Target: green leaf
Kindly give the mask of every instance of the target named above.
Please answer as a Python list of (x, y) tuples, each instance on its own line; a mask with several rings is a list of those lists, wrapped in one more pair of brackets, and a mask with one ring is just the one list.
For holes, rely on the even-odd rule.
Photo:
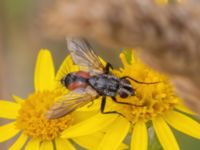
[(126, 59), (129, 64), (131, 64), (132, 58), (132, 49), (124, 49), (123, 52), (125, 55)]

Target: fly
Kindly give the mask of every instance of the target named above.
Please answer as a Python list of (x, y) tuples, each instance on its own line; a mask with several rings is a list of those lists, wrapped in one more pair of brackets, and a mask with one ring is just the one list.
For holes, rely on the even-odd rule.
[(75, 64), (80, 67), (80, 71), (70, 73), (64, 76), (61, 80), (62, 85), (69, 89), (70, 91), (69, 93), (59, 99), (48, 111), (45, 117), (49, 119), (54, 119), (62, 117), (72, 112), (78, 108), (87, 104), (97, 98), (102, 96), (101, 107), (100, 106), (101, 113), (106, 114), (111, 114), (116, 113), (123, 116), (123, 115), (116, 111), (105, 111), (106, 101), (106, 97), (110, 97), (115, 102), (121, 104), (134, 105), (126, 102), (121, 102), (116, 99), (117, 94), (122, 98), (126, 98), (129, 96), (135, 96), (135, 91), (131, 84), (129, 80), (132, 80), (137, 83), (144, 84), (154, 84), (159, 82), (147, 83), (141, 82), (134, 79), (128, 76), (126, 76), (119, 78), (112, 74), (109, 70), (113, 68), (110, 63), (107, 63), (105, 67), (103, 65), (100, 60), (91, 47), (87, 41), (83, 39), (72, 38), (68, 38), (67, 43), (68, 49), (70, 53)]

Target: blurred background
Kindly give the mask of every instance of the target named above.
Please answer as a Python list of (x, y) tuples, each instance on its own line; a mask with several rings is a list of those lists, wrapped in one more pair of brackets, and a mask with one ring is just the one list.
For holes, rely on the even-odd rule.
[[(39, 18), (43, 10), (47, 9), (52, 2), (51, 0), (42, 0), (44, 1), (35, 0), (37, 1), (25, 0), (14, 1), (10, 0), (4, 0), (0, 2), (0, 73), (0, 93), (2, 99), (9, 99), (12, 93), (22, 96), (26, 96), (26, 93), (33, 91), (33, 81), (34, 67), (36, 58), (38, 51), (42, 48), (46, 48), (51, 50), (57, 68), (67, 54), (65, 39), (54, 39), (53, 37), (49, 37), (45, 36), (40, 27), (43, 22)], [(120, 60), (106, 54), (109, 52), (111, 53), (111, 51), (99, 51), (99, 52), (104, 53), (106, 57), (113, 63)], [(95, 46), (97, 45), (94, 41), (93, 44), (97, 49), (103, 49), (99, 46)], [(116, 53), (120, 51), (115, 51)]]
[[(0, 99), (12, 100), (10, 95), (15, 94), (25, 98), (27, 94), (34, 90), (33, 82), (34, 68), (37, 55), (38, 51), (42, 48), (46, 48), (51, 50), (57, 70), (59, 65), (67, 54), (65, 39), (55, 39), (52, 37), (48, 37), (43, 35), (40, 28), (43, 22), (39, 18), (39, 17), (44, 9), (47, 9), (50, 4), (53, 3), (53, 0), (42, 0), (44, 1), (36, 0), (20, 0), (16, 1), (10, 0), (1, 0), (0, 3)], [(114, 50), (103, 47), (93, 41), (92, 40), (92, 44), (98, 54), (102, 56), (106, 60), (112, 63), (115, 67), (121, 65), (118, 56), (120, 50)], [(197, 140), (188, 137), (180, 133), (176, 132), (177, 139), (181, 146), (181, 150), (200, 150), (200, 142)], [(1, 144), (0, 150), (6, 150), (6, 144)]]

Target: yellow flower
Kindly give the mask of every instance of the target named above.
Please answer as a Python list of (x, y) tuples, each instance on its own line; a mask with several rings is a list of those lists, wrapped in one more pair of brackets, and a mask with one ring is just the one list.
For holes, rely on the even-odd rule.
[(140, 81), (145, 82), (151, 82), (160, 81), (160, 83), (148, 85), (144, 84), (139, 84), (132, 82), (133, 87), (136, 89), (136, 95), (127, 99), (128, 103), (129, 101), (138, 106), (117, 106), (116, 109), (123, 114), (128, 120), (134, 124), (132, 137), (131, 144), (131, 148), (134, 150), (138, 149), (143, 150), (147, 150), (148, 140), (147, 123), (152, 123), (158, 138), (161, 144), (165, 150), (178, 150), (179, 148), (178, 144), (169, 126), (169, 125), (174, 128), (184, 133), (196, 138), (200, 138), (200, 124), (199, 124), (181, 112), (191, 113), (181, 102), (181, 98), (177, 97), (172, 86), (167, 77), (158, 73), (141, 63), (132, 53), (131, 63), (128, 63), (126, 59), (125, 54), (121, 54), (120, 57), (123, 63), (124, 68), (119, 71), (114, 72), (119, 76), (125, 76), (127, 75)]
[[(143, 82), (155, 82), (160, 81), (156, 84), (140, 84), (130, 81), (135, 90), (136, 94), (128, 98), (124, 99), (117, 97), (117, 100), (121, 101), (125, 101), (133, 104), (134, 105), (122, 105), (114, 103), (111, 99), (108, 99), (107, 111), (112, 110), (116, 110), (126, 117), (122, 117), (114, 114), (110, 115), (103, 115), (106, 116), (110, 116), (110, 119), (113, 119), (111, 123), (108, 123), (109, 119), (102, 118), (102, 115), (96, 115), (89, 119), (84, 122), (84, 124), (80, 123), (74, 126), (67, 129), (62, 133), (62, 137), (66, 138), (72, 136), (75, 138), (79, 136), (87, 135), (88, 132), (92, 133), (98, 129), (104, 130), (106, 133), (97, 147), (96, 150), (114, 150), (118, 148), (120, 144), (129, 133), (133, 134), (132, 135), (131, 142), (131, 150), (148, 150), (148, 133), (147, 126), (153, 126), (157, 136), (162, 146), (166, 150), (179, 150), (178, 144), (170, 127), (170, 126), (186, 134), (196, 138), (200, 139), (200, 124), (195, 121), (186, 115), (184, 113), (188, 113), (192, 114), (192, 112), (185, 107), (182, 103), (180, 98), (176, 96), (173, 87), (167, 77), (151, 69), (142, 63), (135, 56), (133, 52), (131, 55), (131, 59), (127, 60), (126, 56), (123, 52), (120, 56), (124, 67), (119, 70), (121, 71), (115, 70), (113, 72), (117, 77), (129, 76)], [(86, 127), (80, 133), (75, 131), (74, 129), (79, 130), (79, 127), (84, 127), (82, 126)]]
[(158, 4), (164, 4), (168, 3), (168, 0), (156, 0), (154, 1)]
[[(35, 83), (35, 92), (30, 94), (25, 100), (17, 96), (13, 96), (15, 102), (11, 102), (4, 100), (0, 100), (0, 118), (8, 119), (10, 122), (0, 127), (0, 142), (6, 141), (17, 135), (20, 135), (8, 150), (17, 150), (21, 149), (25, 146), (25, 150), (46, 150), (44, 149), (53, 150), (55, 146), (57, 150), (62, 150), (66, 149), (71, 150), (75, 150), (74, 146), (72, 145), (70, 141), (66, 139), (62, 139), (60, 136), (61, 132), (77, 123), (83, 115), (83, 112), (79, 111), (70, 114), (58, 119), (52, 120), (47, 120), (44, 115), (50, 106), (53, 105), (57, 97), (59, 97), (67, 93), (66, 89), (60, 86), (60, 82), (55, 81), (59, 79), (64, 75), (62, 73), (72, 72), (78, 69), (76, 65), (75, 67), (72, 62), (70, 57), (67, 57), (62, 65), (59, 70), (56, 76), (55, 75), (54, 66), (51, 54), (48, 50), (41, 50), (36, 63), (34, 85)], [(76, 132), (80, 132), (81, 128), (80, 130), (76, 130)], [(90, 117), (90, 115), (87, 116)]]
[(156, 4), (160, 5), (164, 5), (174, 3), (180, 3), (181, 1), (181, 3), (186, 1), (185, 0), (155, 0)]

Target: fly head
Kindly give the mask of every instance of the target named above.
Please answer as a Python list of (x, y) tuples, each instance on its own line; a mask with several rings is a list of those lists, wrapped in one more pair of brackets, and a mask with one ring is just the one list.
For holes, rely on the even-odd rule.
[(134, 96), (135, 95), (135, 91), (132, 86), (129, 80), (125, 79), (123, 79), (120, 81), (120, 85), (119, 88), (118, 93), (121, 98), (127, 98), (129, 96)]

